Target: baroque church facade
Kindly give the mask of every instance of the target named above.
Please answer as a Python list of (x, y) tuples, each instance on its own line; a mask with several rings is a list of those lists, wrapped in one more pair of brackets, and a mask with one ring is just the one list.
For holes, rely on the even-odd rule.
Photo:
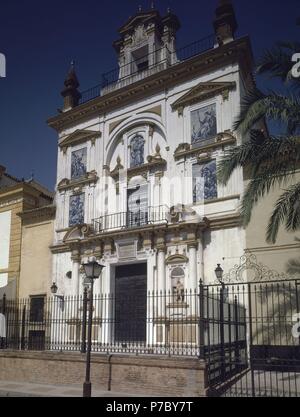
[(83, 291), (83, 263), (93, 257), (105, 266), (100, 279), (96, 280), (94, 291), (99, 294), (130, 294), (137, 300), (149, 291), (173, 291), (178, 287), (188, 290), (196, 290), (201, 278), (207, 285), (215, 280), (215, 268), (219, 262), (225, 270), (230, 269), (245, 251), (245, 233), (240, 221), (239, 206), (244, 187), (242, 170), (237, 169), (226, 187), (218, 183), (217, 174), (218, 162), (228, 148), (241, 143), (242, 138), (233, 129), (233, 124), (239, 111), (244, 90), (252, 84), (252, 53), (248, 37), (235, 38), (237, 24), (232, 4), (228, 1), (218, 1), (214, 23), (214, 34), (186, 48), (178, 49), (176, 45), (176, 34), (180, 27), (179, 19), (169, 11), (163, 18), (154, 8), (147, 12), (141, 10), (119, 29), (120, 38), (114, 43), (120, 68), (105, 75), (102, 85), (83, 93), (78, 92), (79, 84), (73, 65), (67, 76), (63, 92), (64, 106), (58, 115), (49, 119), (48, 124), (58, 132), (58, 152), (55, 232), (51, 249), (53, 256), (53, 279), (62, 295), (81, 295)]

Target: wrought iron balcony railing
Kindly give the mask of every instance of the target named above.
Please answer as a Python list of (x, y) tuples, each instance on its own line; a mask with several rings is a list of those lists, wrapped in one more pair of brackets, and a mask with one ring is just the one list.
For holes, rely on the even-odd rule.
[(178, 49), (174, 52), (170, 52), (167, 47), (159, 49), (125, 65), (119, 67), (102, 75), (102, 82), (94, 87), (82, 92), (79, 104), (82, 104), (115, 90), (126, 86), (157, 73), (207, 51), (214, 48), (215, 42), (215, 35), (211, 35), (186, 46)]
[(130, 211), (126, 212), (121, 212), (102, 216), (99, 218), (93, 220), (93, 226), (95, 233), (101, 233), (114, 230), (138, 228), (150, 225), (164, 224), (168, 223), (169, 212), (169, 208), (166, 206), (160, 206), (156, 207), (150, 207), (146, 210), (142, 210), (133, 212)]

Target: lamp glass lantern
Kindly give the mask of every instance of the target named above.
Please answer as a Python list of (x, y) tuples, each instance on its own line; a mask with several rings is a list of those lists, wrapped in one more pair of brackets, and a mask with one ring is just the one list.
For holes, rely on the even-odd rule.
[(215, 274), (219, 282), (222, 282), (223, 274), (224, 271), (223, 270), (220, 265), (221, 264), (217, 264), (217, 268), (215, 270)]
[(55, 295), (57, 292), (58, 288), (55, 282), (53, 282), (53, 283), (50, 289), (51, 289), (51, 293)]
[(104, 266), (95, 261), (94, 261), (83, 264), (83, 266), (86, 277), (87, 278), (90, 280), (99, 278), (100, 275)]

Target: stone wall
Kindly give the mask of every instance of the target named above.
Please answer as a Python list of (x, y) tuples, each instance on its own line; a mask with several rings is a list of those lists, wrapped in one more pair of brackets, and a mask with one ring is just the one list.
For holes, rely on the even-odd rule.
[[(205, 363), (195, 358), (174, 358), (146, 356), (106, 355), (92, 355), (91, 375), (93, 387), (98, 389), (129, 393), (135, 392), (139, 394), (159, 396), (173, 396), (180, 397), (191, 396), (195, 397), (206, 396), (206, 370)], [(0, 380), (64, 385), (75, 384), (82, 384), (85, 377), (85, 355), (77, 353), (24, 352), (8, 351), (0, 351)]]
[(19, 289), (19, 298), (26, 298), (33, 295), (50, 295), (50, 289), (52, 282), (52, 259), (49, 247), (52, 243), (53, 235), (53, 229), (54, 221), (42, 218), (41, 221), (34, 219), (23, 225), (22, 232), (21, 259), (21, 265)]

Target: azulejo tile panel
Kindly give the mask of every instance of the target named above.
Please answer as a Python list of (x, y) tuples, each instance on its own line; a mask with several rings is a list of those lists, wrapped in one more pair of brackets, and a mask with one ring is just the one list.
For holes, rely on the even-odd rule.
[(76, 179), (82, 177), (86, 174), (87, 170), (87, 148), (83, 148), (72, 152), (71, 159), (71, 179)]
[(193, 166), (193, 202), (199, 202), (203, 200), (208, 200), (212, 199), (217, 198), (218, 194), (217, 193), (217, 186), (216, 165), (216, 161), (214, 160), (207, 163), (201, 165), (197, 164)]
[(70, 197), (69, 212), (69, 227), (81, 224), (84, 224), (84, 206), (85, 196), (83, 192), (82, 194), (76, 195)]
[(217, 133), (216, 108), (216, 104), (212, 104), (205, 107), (196, 110), (191, 112), (191, 134), (192, 136), (191, 141), (193, 145), (200, 142), (204, 142), (216, 137)]

